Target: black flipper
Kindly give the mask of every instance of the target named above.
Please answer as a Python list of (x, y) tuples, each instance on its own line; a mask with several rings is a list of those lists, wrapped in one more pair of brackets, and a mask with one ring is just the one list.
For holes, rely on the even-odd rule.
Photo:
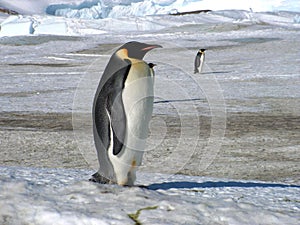
[[(113, 154), (117, 155), (122, 149), (125, 138), (126, 126), (126, 117), (123, 103), (122, 98), (122, 93), (124, 86), (124, 84), (131, 66), (129, 63), (128, 65), (123, 67), (119, 70), (114, 73), (105, 83), (102, 88), (97, 99), (95, 107), (95, 123), (97, 130), (97, 132), (106, 150), (108, 150), (110, 143), (111, 138), (113, 138)], [(111, 126), (113, 131), (113, 137), (110, 137), (110, 132)], [(104, 115), (108, 117), (104, 119), (100, 116), (105, 117)], [(109, 115), (106, 114), (109, 113)]]
[(125, 141), (126, 129), (126, 116), (123, 102), (122, 97), (122, 93), (124, 86), (125, 81), (127, 77), (130, 68), (130, 64), (128, 67), (123, 70), (119, 71), (115, 74), (114, 87), (115, 87), (113, 91), (108, 95), (107, 108), (107, 109), (110, 114), (112, 130), (113, 130), (113, 154), (115, 155), (119, 154), (123, 147), (124, 141)]
[(202, 53), (198, 52), (195, 58), (194, 65), (194, 73), (199, 73), (198, 67), (199, 69), (200, 63), (201, 54)]

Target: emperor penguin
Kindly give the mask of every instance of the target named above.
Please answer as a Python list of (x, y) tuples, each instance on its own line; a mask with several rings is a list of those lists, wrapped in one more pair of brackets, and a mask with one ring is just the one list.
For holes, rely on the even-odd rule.
[(155, 64), (151, 63), (147, 64), (143, 59), (146, 53), (153, 49), (163, 47), (159, 45), (153, 45), (132, 41), (123, 45), (114, 52), (107, 65), (100, 80), (94, 99), (92, 117), (93, 115), (93, 130), (94, 140), (100, 166), (98, 172), (94, 174), (90, 180), (102, 183), (116, 183), (123, 186), (133, 186), (136, 178), (136, 170), (141, 164), (149, 129), (149, 122), (151, 118), (153, 109), (154, 76), (154, 72), (153, 68)]
[(201, 73), (203, 69), (203, 66), (205, 58), (205, 50), (207, 49), (200, 49), (200, 51), (199, 49), (195, 58), (194, 65), (194, 73), (199, 73), (199, 72)]

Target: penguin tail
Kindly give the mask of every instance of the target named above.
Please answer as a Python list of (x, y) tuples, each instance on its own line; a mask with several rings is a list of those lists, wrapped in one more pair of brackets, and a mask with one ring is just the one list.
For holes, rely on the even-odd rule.
[(199, 73), (199, 71), (200, 70), (196, 69), (194, 70), (194, 74)]

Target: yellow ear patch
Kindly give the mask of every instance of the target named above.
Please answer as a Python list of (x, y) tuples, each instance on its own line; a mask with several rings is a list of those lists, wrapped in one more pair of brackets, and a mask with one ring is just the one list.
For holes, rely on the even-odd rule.
[(119, 50), (118, 50), (116, 54), (116, 55), (122, 59), (124, 59), (128, 58), (128, 50), (124, 48)]

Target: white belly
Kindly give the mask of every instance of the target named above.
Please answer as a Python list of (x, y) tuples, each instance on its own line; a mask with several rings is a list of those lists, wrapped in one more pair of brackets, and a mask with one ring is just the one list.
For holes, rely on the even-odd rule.
[(132, 67), (126, 81), (124, 91), (123, 89), (122, 97), (126, 115), (126, 133), (124, 146), (121, 152), (116, 157), (110, 152), (110, 157), (115, 171), (118, 184), (123, 185), (133, 185), (135, 178), (136, 167), (141, 165), (143, 155), (145, 148), (149, 127), (149, 121), (151, 120), (153, 108), (153, 84), (154, 80), (148, 65), (143, 62), (141, 62)]
[(199, 70), (200, 74), (203, 70), (204, 62), (205, 58), (205, 54), (203, 52), (200, 59), (200, 65)]

